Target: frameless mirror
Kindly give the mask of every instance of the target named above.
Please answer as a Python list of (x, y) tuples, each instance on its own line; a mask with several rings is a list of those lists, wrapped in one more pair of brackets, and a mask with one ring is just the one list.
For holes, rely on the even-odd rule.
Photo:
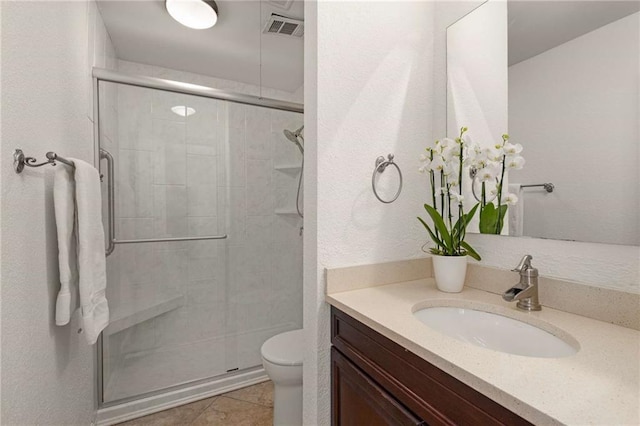
[[(487, 148), (501, 141), (501, 134), (508, 133), (513, 144), (521, 143), (526, 162), (522, 170), (511, 170), (503, 184), (503, 191), (516, 194), (519, 202), (508, 207), (501, 234), (565, 240), (632, 245), (640, 245), (639, 103), (640, 51), (640, 2), (622, 1), (499, 1), (489, 0), (447, 28), (447, 135), (456, 135), (462, 126), (466, 126), (473, 141)], [(472, 224), (471, 232), (479, 232), (478, 224)], [(474, 201), (468, 187), (466, 196)]]

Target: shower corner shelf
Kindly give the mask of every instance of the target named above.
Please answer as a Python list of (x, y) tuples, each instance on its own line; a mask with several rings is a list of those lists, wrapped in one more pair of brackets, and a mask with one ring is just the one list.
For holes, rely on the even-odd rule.
[(291, 209), (277, 209), (273, 212), (277, 215), (283, 215), (298, 216), (298, 214), (294, 207)]
[(298, 164), (289, 164), (287, 165), (278, 165), (274, 166), (274, 169), (277, 170), (284, 172), (295, 172), (300, 170), (302, 165)]
[(155, 289), (150, 289), (145, 292), (149, 294), (137, 294), (132, 297), (125, 298), (113, 304), (114, 308), (110, 315), (111, 319), (109, 325), (104, 331), (105, 335), (111, 335), (153, 318), (181, 307), (184, 303), (184, 295), (176, 290), (158, 291)]

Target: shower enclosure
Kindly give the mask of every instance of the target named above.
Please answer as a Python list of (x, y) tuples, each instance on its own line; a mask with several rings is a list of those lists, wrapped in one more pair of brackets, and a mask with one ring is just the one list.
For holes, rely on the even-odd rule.
[[(99, 357), (99, 395), (104, 408), (194, 387), (212, 394), (221, 389), (264, 379), (260, 355), (261, 344), (274, 334), (302, 327), (302, 254), (301, 221), (296, 212), (296, 189), (302, 158), (298, 148), (286, 140), (282, 130), (302, 126), (302, 105), (266, 100), (179, 83), (96, 70), (98, 148), (111, 153), (114, 174), (103, 181), (105, 235), (115, 236), (114, 250), (107, 258), (107, 296), (111, 312), (111, 323), (103, 333)], [(109, 209), (109, 182), (113, 180), (113, 209)], [(102, 159), (101, 174), (108, 174), (107, 164)]]

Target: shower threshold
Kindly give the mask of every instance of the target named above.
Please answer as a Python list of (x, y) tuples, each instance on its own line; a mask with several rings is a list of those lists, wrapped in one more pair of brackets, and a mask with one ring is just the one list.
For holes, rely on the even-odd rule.
[(228, 373), (208, 379), (199, 380), (159, 391), (143, 398), (129, 398), (131, 401), (123, 400), (106, 404), (98, 410), (95, 423), (98, 426), (112, 425), (129, 420), (200, 400), (263, 382), (269, 380), (262, 366), (258, 366)]

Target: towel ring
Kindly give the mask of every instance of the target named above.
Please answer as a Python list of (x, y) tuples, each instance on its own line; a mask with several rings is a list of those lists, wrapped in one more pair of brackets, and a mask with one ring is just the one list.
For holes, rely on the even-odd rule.
[[(382, 155), (378, 157), (375, 162), (375, 166), (372, 177), (372, 189), (375, 196), (380, 202), (387, 204), (394, 202), (399, 196), (402, 190), (403, 186), (403, 178), (402, 173), (398, 165), (394, 161), (394, 155), (389, 153), (386, 160)], [(382, 174), (386, 169), (390, 165), (395, 167), (398, 173), (399, 177), (399, 184), (398, 189), (394, 196), (389, 200), (385, 200), (380, 197), (377, 191), (376, 184), (376, 176), (378, 173)]]
[[(470, 167), (469, 171), (469, 175), (472, 180), (471, 185), (472, 194), (475, 199), (480, 203), (482, 202), (481, 198), (476, 194), (476, 186), (478, 170), (474, 167)], [(491, 203), (493, 200), (497, 198), (497, 194), (496, 194), (487, 201), (487, 203)], [(495, 178), (496, 184), (500, 183), (498, 178)]]

